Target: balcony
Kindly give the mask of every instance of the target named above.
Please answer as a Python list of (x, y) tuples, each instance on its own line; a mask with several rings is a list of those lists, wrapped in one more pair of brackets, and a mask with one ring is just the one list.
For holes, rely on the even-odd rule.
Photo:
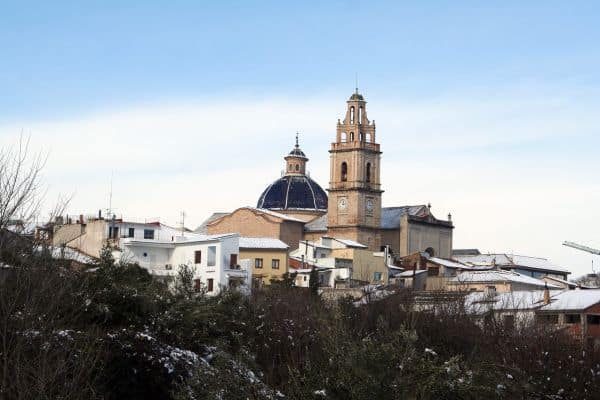
[(362, 149), (369, 150), (375, 152), (380, 152), (380, 145), (377, 143), (361, 141), (352, 141), (350, 142), (346, 142), (332, 143), (331, 151), (349, 151), (358, 149)]

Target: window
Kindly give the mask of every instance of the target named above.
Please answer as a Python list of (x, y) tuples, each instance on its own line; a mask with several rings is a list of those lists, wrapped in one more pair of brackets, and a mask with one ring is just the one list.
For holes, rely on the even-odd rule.
[(214, 279), (210, 278), (208, 279), (207, 280), (207, 292), (212, 292), (214, 289)]
[(216, 246), (210, 246), (208, 247), (207, 266), (215, 266), (216, 264)]
[(347, 136), (346, 132), (341, 132), (341, 142), (346, 142), (347, 140)]
[(382, 272), (374, 272), (374, 281), (381, 281), (382, 279)]
[(515, 325), (515, 316), (513, 315), (504, 315), (503, 318), (504, 328), (507, 330), (513, 330)]
[(296, 164), (295, 166), (295, 170), (298, 171), (299, 171), (299, 164)]
[(152, 229), (144, 229), (144, 239), (154, 239), (154, 230)]
[(133, 228), (129, 228), (128, 231), (128, 237), (133, 238), (135, 235), (135, 229)]
[(114, 227), (110, 226), (109, 229), (109, 238), (111, 239), (115, 239), (118, 237), (119, 229), (118, 227)]
[(359, 123), (363, 122), (362, 121), (362, 115), (363, 107), (361, 107), (363, 106), (359, 107), (358, 120)]
[(565, 317), (565, 323), (568, 324), (580, 324), (581, 322), (581, 318), (580, 314), (566, 314)]
[(352, 141), (350, 142), (354, 141), (354, 133), (352, 132), (350, 132), (349, 137), (349, 141)]
[(362, 132), (359, 132), (359, 141), (362, 142), (363, 142), (364, 139), (363, 134)]
[(587, 323), (590, 325), (600, 325), (600, 315), (587, 315)]
[(201, 280), (199, 279), (194, 279), (194, 290), (195, 292), (199, 292), (201, 289)]
[(291, 164), (289, 164), (289, 166), (288, 170), (291, 171), (293, 170), (293, 165)]
[(272, 269), (279, 269), (280, 265), (280, 260), (278, 259), (272, 259)]
[(347, 181), (347, 164), (346, 162), (342, 162), (341, 167), (341, 181)]
[(355, 117), (355, 108), (352, 106), (350, 109), (350, 123), (354, 123)]
[(194, 252), (194, 263), (196, 264), (200, 264), (202, 259), (202, 252), (199, 250)]
[(261, 258), (256, 258), (255, 261), (255, 268), (260, 269), (264, 268), (263, 267), (263, 259)]
[(238, 255), (236, 254), (231, 254), (230, 257), (230, 267), (236, 267), (238, 263)]
[(366, 181), (367, 183), (371, 182), (371, 163), (367, 163), (366, 166)]
[(558, 322), (558, 315), (556, 314), (550, 314), (544, 315), (546, 314), (540, 314), (542, 315), (538, 315), (537, 320), (538, 318), (538, 322), (548, 324), (557, 324)]
[(439, 274), (439, 267), (435, 266), (430, 266), (427, 270), (427, 275), (430, 276), (438, 276)]

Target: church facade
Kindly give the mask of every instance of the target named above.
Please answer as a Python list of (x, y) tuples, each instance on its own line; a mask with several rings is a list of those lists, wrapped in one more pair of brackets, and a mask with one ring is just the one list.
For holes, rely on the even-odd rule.
[[(315, 241), (323, 237), (349, 239), (365, 245), (372, 251), (379, 251), (386, 245), (397, 257), (425, 251), (432, 255), (443, 258), (450, 258), (452, 251), (452, 234), (454, 227), (449, 213), (447, 221), (433, 217), (430, 205), (382, 207), (382, 188), (380, 169), (381, 149), (376, 140), (376, 122), (368, 119), (365, 98), (356, 90), (346, 102), (345, 117), (337, 122), (334, 140), (330, 147), (330, 182), (326, 194), (320, 185), (307, 175), (307, 157), (300, 148), (297, 137), (295, 146), (285, 158), (286, 166), (284, 175), (269, 185), (260, 196), (256, 207), (244, 207), (231, 213), (212, 215), (197, 231), (213, 234), (228, 232), (251, 233), (256, 237), (276, 237), (289, 245), (291, 250), (297, 248), (301, 240)], [(253, 218), (248, 218), (250, 212)]]

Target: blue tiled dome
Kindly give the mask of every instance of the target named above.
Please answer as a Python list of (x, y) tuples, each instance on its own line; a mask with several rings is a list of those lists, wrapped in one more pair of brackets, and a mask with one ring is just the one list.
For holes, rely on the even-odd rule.
[(292, 210), (296, 209), (326, 211), (328, 202), (326, 193), (316, 182), (307, 176), (303, 175), (287, 175), (279, 179), (267, 187), (258, 200), (257, 208), (261, 208), (279, 210)]

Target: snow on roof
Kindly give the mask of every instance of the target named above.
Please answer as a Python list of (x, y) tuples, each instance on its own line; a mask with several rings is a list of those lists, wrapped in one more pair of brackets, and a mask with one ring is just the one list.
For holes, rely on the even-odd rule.
[(284, 214), (272, 211), (268, 209), (252, 207), (248, 206), (249, 207), (244, 207), (244, 208), (252, 210), (258, 212), (271, 215), (288, 221), (298, 222), (305, 223), (303, 220)]
[(591, 289), (587, 290), (566, 290), (551, 298), (551, 303), (541, 307), (539, 311), (582, 311), (596, 304), (600, 303), (600, 289)]
[(25, 235), (34, 233), (37, 226), (35, 223), (31, 222), (21, 223), (23, 222), (18, 222), (16, 223), (12, 223), (6, 226), (6, 229), (11, 232), (19, 234), (23, 234)]
[(544, 258), (518, 255), (509, 255), (502, 253), (498, 253), (496, 254), (462, 255), (454, 255), (453, 259), (464, 264), (478, 266), (495, 264), (500, 266), (517, 267), (528, 269), (532, 269), (550, 271), (556, 271), (564, 273), (570, 272), (564, 268), (551, 263), (550, 261)]
[(467, 312), (477, 314), (484, 314), (492, 310), (523, 310), (539, 308), (543, 303), (544, 290), (535, 290), (531, 291), (515, 291), (491, 294), (483, 292), (470, 292), (465, 298), (465, 305)]
[(349, 239), (331, 238), (334, 240), (343, 244), (348, 247), (363, 248), (367, 248), (369, 247), (358, 242)]
[(414, 216), (419, 216), (423, 213), (423, 209), (427, 207), (424, 205), (419, 205), (415, 206), (384, 207), (381, 211), (381, 222), (380, 227), (383, 229), (394, 229), (399, 228), (400, 224), (400, 220), (403, 215), (407, 214)]
[(37, 246), (37, 251), (42, 252), (40, 251), (48, 250), (52, 258), (56, 259), (69, 260), (81, 263), (82, 264), (95, 264), (96, 259), (85, 254), (75, 249), (69, 247), (53, 246), (44, 247), (40, 245), (41, 246)]
[(216, 220), (227, 215), (229, 215), (229, 213), (225, 212), (215, 212), (205, 220), (194, 230), (195, 233), (202, 234), (206, 234), (208, 233), (207, 229), (207, 225)]
[(306, 231), (326, 231), (327, 229), (328, 218), (327, 214), (325, 214), (305, 224), (304, 229)]
[(279, 249), (286, 250), (290, 247), (287, 244), (278, 239), (273, 238), (245, 237), (240, 237), (239, 242), (239, 247), (249, 249)]
[(418, 275), (427, 272), (427, 270), (407, 270), (402, 272), (394, 274), (394, 277), (403, 277), (401, 278), (411, 277), (414, 275)]
[(290, 268), (289, 272), (291, 273), (304, 274), (309, 273), (313, 270), (309, 268), (300, 269), (302, 268), (296, 269)]
[(568, 270), (560, 266), (558, 266), (552, 263), (547, 259), (538, 257), (534, 257), (518, 255), (511, 255), (512, 260), (515, 265), (520, 266), (536, 269), (565, 272), (569, 272)]
[(433, 262), (450, 268), (465, 269), (472, 269), (472, 267), (455, 261), (440, 258), (434, 257), (429, 257), (428, 260)]
[(544, 281), (516, 273), (512, 271), (498, 270), (487, 270), (485, 271), (466, 271), (461, 273), (456, 277), (450, 280), (450, 284), (458, 285), (466, 283), (483, 283), (506, 282), (520, 283), (534, 286), (543, 287), (547, 286), (552, 289), (560, 289), (560, 287), (554, 285), (548, 284)]
[(162, 246), (167, 245), (171, 247), (177, 244), (194, 243), (201, 242), (218, 241), (229, 237), (240, 236), (236, 233), (230, 233), (207, 235), (192, 233), (186, 233), (185, 236), (177, 236), (173, 238), (176, 240), (167, 240), (123, 238), (122, 241), (123, 245), (128, 245), (130, 246), (135, 244), (152, 245)]
[[(397, 229), (400, 225), (400, 220), (403, 215), (407, 213), (412, 216), (424, 216), (424, 209), (428, 207), (424, 205), (419, 205), (415, 206), (384, 207), (381, 211), (381, 220), (380, 227), (383, 229)], [(326, 213), (324, 215), (306, 224), (304, 229), (307, 231), (325, 231), (327, 228), (328, 218)]]
[(543, 279), (546, 279), (561, 283), (567, 285), (567, 287), (577, 287), (578, 285), (577, 283), (562, 279), (554, 277), (555, 276), (544, 276)]

